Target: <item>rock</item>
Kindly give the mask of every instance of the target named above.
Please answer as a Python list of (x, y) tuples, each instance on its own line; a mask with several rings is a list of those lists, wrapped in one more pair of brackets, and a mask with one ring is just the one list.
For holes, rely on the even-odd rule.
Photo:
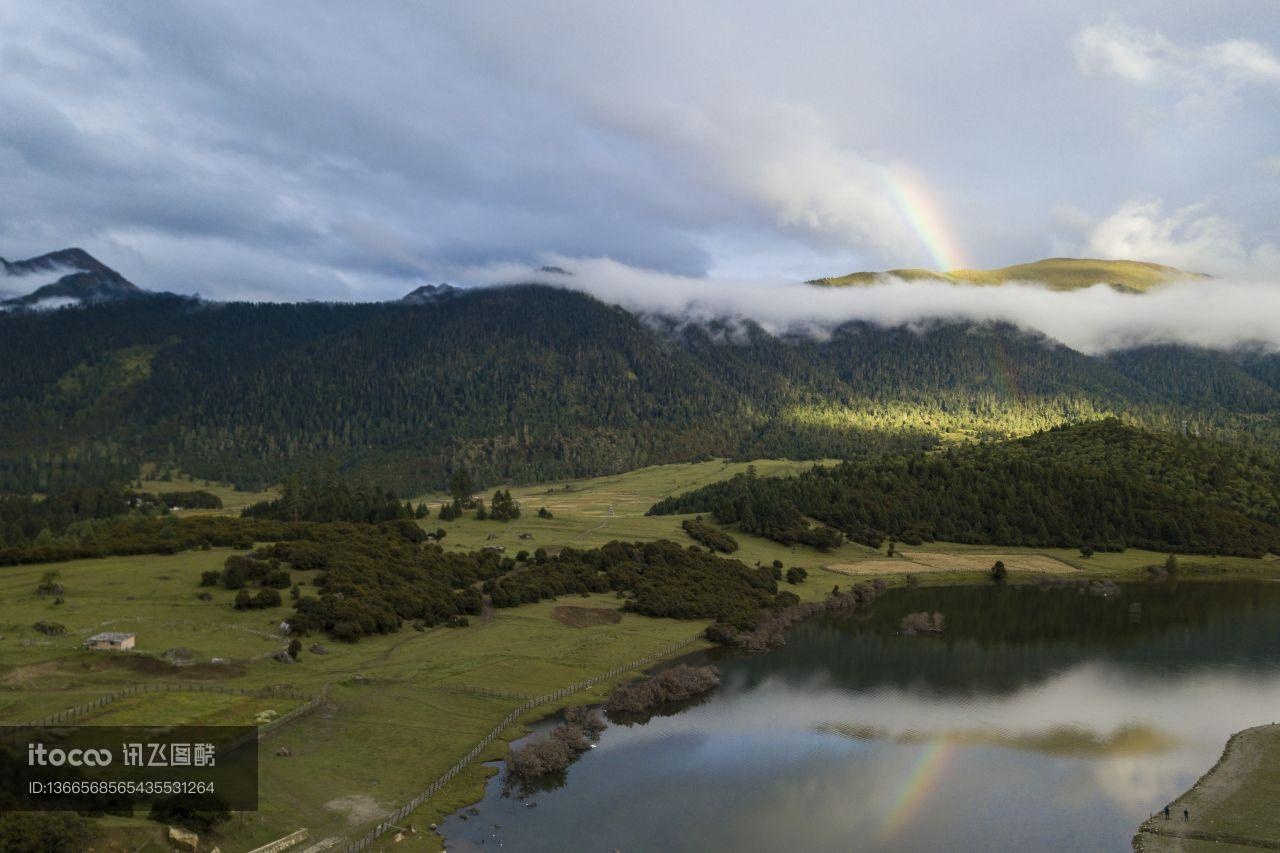
[(293, 755), (292, 751), (288, 746), (283, 746), (276, 750), (276, 755), (282, 757), (289, 757)]
[(319, 643), (313, 643), (310, 647), (309, 651), (313, 654), (320, 655), (324, 655), (328, 653), (328, 649)]
[(168, 839), (171, 845), (178, 849), (182, 850), (197, 851), (199, 846), (199, 836), (195, 833), (179, 827), (170, 826), (168, 829)]

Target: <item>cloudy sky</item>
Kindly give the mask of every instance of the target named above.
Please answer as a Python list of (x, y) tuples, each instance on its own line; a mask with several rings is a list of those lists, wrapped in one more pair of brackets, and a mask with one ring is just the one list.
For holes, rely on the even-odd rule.
[(1280, 274), (1280, 20), (1272, 0), (1193, 2), (798, 2), (474, 3), (109, 3), (12, 0), (0, 8), (0, 255), (13, 259), (78, 244), (143, 286), (224, 298), (387, 298), (429, 281), (483, 282), (514, 266), (565, 258), (643, 268), (691, 280), (790, 279), (901, 266), (995, 266), (1053, 255), (1131, 256), (1234, 277)]

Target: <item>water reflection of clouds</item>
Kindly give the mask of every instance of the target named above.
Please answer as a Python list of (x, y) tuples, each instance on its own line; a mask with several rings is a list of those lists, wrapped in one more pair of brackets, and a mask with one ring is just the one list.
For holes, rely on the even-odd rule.
[[(925, 697), (897, 687), (847, 693), (831, 685), (799, 687), (780, 678), (765, 679), (749, 691), (750, 700), (731, 691), (690, 712), (612, 734), (604, 748), (632, 748), (652, 739), (703, 733), (696, 747), (686, 752), (690, 759), (727, 767), (773, 765), (849, 750), (849, 734), (861, 732), (908, 751), (935, 737), (951, 737), (966, 751), (989, 748), (1034, 751), (1075, 766), (1061, 777), (1059, 795), (1068, 800), (1092, 800), (1101, 794), (1127, 815), (1144, 816), (1184, 788), (1215, 761), (1231, 732), (1272, 720), (1280, 703), (1280, 673), (1249, 674), (1239, 671), (1185, 670), (1179, 678), (1136, 678), (1132, 668), (1091, 661), (1059, 672), (1048, 680), (1007, 695), (990, 694), (956, 698)], [(879, 751), (855, 750), (859, 767)]]

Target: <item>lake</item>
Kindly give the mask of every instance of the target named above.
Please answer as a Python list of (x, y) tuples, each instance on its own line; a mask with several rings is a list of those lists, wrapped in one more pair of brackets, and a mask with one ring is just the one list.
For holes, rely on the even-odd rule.
[[(1280, 582), (1187, 581), (1122, 585), (1119, 594), (1103, 598), (1070, 588), (1008, 587), (915, 588), (889, 591), (864, 612), (825, 614), (795, 628), (784, 647), (764, 654), (710, 653), (723, 675), (722, 685), (700, 703), (629, 725), (613, 724), (553, 788), (522, 797), (503, 795), (501, 777), (492, 779), (476, 812), (452, 815), (441, 827), (449, 850), (562, 851), (1048, 851), (1081, 850), (1126, 851), (1138, 824), (1187, 788), (1216, 762), (1231, 732), (1280, 718)], [(944, 613), (947, 629), (940, 635), (909, 637), (897, 633), (903, 615), (920, 611)]]

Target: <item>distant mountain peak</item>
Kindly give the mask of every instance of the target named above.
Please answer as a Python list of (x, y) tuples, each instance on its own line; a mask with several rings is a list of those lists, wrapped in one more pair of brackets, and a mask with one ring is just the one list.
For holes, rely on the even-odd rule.
[(1209, 278), (1205, 275), (1149, 262), (1084, 258), (1050, 258), (1028, 263), (993, 269), (963, 269), (942, 272), (924, 269), (898, 269), (879, 272), (859, 272), (841, 276), (816, 279), (808, 283), (824, 286), (865, 286), (890, 278), (912, 281), (933, 281), (964, 285), (989, 286), (1018, 281), (1041, 283), (1054, 290), (1075, 290), (1102, 283), (1124, 292), (1146, 292), (1161, 285), (1179, 280)]
[(438, 285), (425, 285), (418, 287), (401, 298), (399, 302), (409, 304), (427, 304), (458, 293), (462, 289), (443, 282)]
[(13, 262), (0, 258), (0, 287), (8, 291), (33, 287), (27, 294), (0, 300), (0, 309), (55, 307), (74, 304), (90, 304), (146, 297), (154, 294), (135, 285), (82, 249), (73, 247)]

